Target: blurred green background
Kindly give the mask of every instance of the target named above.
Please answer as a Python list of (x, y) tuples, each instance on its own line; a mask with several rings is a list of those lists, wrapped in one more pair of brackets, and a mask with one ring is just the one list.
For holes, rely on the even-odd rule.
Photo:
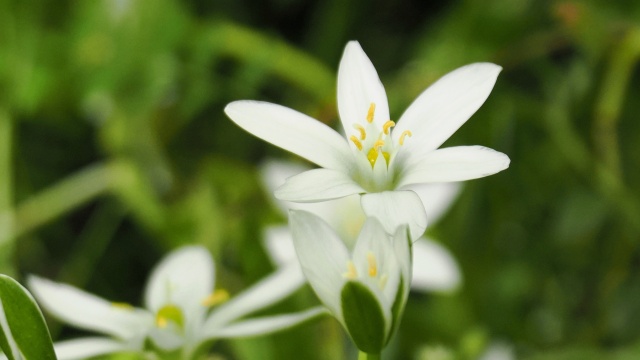
[[(34, 273), (84, 288), (108, 299), (139, 304), (148, 272), (164, 253), (182, 244), (204, 243), (217, 261), (218, 282), (234, 294), (273, 270), (261, 245), (263, 226), (284, 221), (261, 186), (256, 165), (265, 158), (296, 158), (245, 133), (225, 117), (222, 110), (228, 102), (240, 99), (258, 99), (283, 104), (336, 126), (335, 84), (338, 62), (347, 40), (359, 40), (380, 74), (388, 93), (392, 117), (396, 118), (421, 91), (446, 72), (475, 61), (492, 61), (505, 67), (487, 103), (445, 145), (480, 144), (510, 155), (510, 169), (487, 178), (469, 182), (446, 217), (430, 230), (458, 259), (465, 279), (462, 289), (453, 295), (411, 295), (398, 338), (387, 352), (388, 359), (476, 359), (491, 344), (509, 348), (518, 359), (640, 359), (640, 152), (635, 148), (640, 141), (640, 71), (640, 3), (636, 1), (459, 0), (442, 2), (353, 0), (183, 1), (172, 0), (0, 1), (0, 272), (18, 277)], [(327, 318), (291, 331), (260, 338), (221, 342), (213, 348), (222, 359), (353, 359), (356, 353), (335, 321)], [(318, 302), (305, 287), (271, 312), (303, 309)], [(70, 338), (81, 333), (51, 321), (54, 338)]]

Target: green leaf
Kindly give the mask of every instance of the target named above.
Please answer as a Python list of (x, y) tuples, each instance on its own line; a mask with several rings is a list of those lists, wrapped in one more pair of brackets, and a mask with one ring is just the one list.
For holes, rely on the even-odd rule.
[(56, 359), (51, 338), (40, 309), (28, 291), (12, 278), (5, 275), (0, 275), (0, 346), (10, 360), (16, 359), (12, 351), (18, 351), (25, 360), (43, 360)]
[(380, 353), (385, 344), (385, 335), (386, 319), (379, 303), (377, 299), (367, 287), (359, 282), (349, 281), (344, 286), (341, 293), (341, 302), (344, 321), (351, 338), (359, 349), (364, 352), (373, 354)]

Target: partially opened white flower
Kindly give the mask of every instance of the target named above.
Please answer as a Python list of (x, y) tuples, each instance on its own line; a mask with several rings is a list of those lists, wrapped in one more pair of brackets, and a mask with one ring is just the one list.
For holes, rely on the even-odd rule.
[(302, 285), (305, 281), (296, 267), (283, 268), (228, 301), (221, 303), (229, 296), (223, 291), (214, 291), (214, 263), (208, 251), (201, 246), (187, 246), (172, 252), (156, 266), (149, 279), (145, 292), (145, 308), (136, 308), (130, 305), (110, 302), (69, 285), (58, 283), (34, 276), (29, 277), (28, 284), (38, 303), (55, 317), (73, 326), (107, 335), (106, 337), (89, 337), (59, 342), (54, 345), (59, 360), (81, 359), (104, 354), (126, 351), (144, 351), (146, 340), (150, 339), (154, 346), (166, 352), (180, 349), (182, 358), (187, 359), (206, 341), (214, 339), (259, 335), (291, 327), (322, 314), (323, 309), (317, 308), (297, 313), (241, 320), (246, 315), (268, 306), (286, 297)]
[[(437, 242), (423, 235), (413, 243), (413, 272), (411, 289), (415, 291), (451, 291), (457, 289), (461, 282), (461, 275), (458, 264), (448, 250)], [(351, 248), (366, 218), (359, 201), (359, 195), (351, 195), (338, 199), (315, 203), (296, 203), (276, 200), (274, 204), (285, 214), (290, 209), (305, 210), (317, 215), (329, 224)], [(423, 202), (431, 224), (437, 222), (451, 205), (459, 193), (462, 186), (458, 183), (438, 183), (417, 186), (414, 190)], [(279, 266), (285, 266), (293, 262), (298, 262), (295, 252), (292, 236), (288, 225), (277, 225), (266, 228), (264, 238), (265, 246), (272, 261)], [(287, 178), (309, 170), (306, 166), (288, 161), (276, 160), (268, 160), (260, 166), (261, 179), (266, 190), (270, 193)]]
[(505, 154), (480, 146), (462, 146), (438, 149), (484, 102), (493, 88), (501, 67), (490, 63), (476, 63), (462, 67), (444, 76), (427, 89), (413, 102), (396, 123), (390, 119), (386, 93), (371, 62), (357, 42), (353, 41), (347, 44), (339, 67), (337, 96), (339, 113), (346, 138), (322, 123), (294, 110), (270, 103), (254, 101), (238, 101), (230, 103), (225, 110), (226, 114), (243, 129), (262, 139), (311, 161), (321, 167), (290, 178), (274, 193), (278, 199), (299, 202), (314, 202), (334, 199), (354, 194), (365, 194), (361, 199), (365, 213), (380, 219), (389, 233), (401, 224), (409, 224), (413, 238), (417, 238), (426, 229), (426, 218), (420, 201), (411, 190), (415, 184), (461, 181), (487, 176), (508, 168), (509, 159)]
[(296, 252), (307, 280), (319, 298), (343, 326), (359, 349), (365, 353), (379, 354), (386, 344), (397, 327), (406, 302), (411, 275), (410, 263), (411, 255), (409, 231), (407, 226), (400, 226), (392, 238), (376, 218), (370, 218), (366, 220), (351, 253), (336, 232), (323, 220), (309, 212), (298, 210), (291, 210), (290, 220)]

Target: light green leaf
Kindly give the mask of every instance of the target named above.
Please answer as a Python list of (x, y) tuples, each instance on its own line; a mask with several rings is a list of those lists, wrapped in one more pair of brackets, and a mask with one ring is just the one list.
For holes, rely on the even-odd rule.
[(41, 312), (36, 303), (28, 291), (12, 278), (5, 275), (0, 275), (0, 346), (9, 359), (44, 360), (56, 359), (50, 335)]
[(360, 350), (364, 352), (373, 354), (380, 353), (385, 344), (385, 336), (386, 320), (380, 304), (373, 293), (364, 285), (358, 282), (350, 281), (344, 285), (341, 293), (342, 309), (345, 325), (353, 341)]

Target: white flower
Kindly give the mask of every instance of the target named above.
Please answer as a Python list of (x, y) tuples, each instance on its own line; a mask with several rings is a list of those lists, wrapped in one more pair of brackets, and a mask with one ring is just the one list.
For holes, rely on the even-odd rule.
[(244, 316), (279, 301), (300, 287), (305, 282), (299, 270), (294, 267), (283, 268), (228, 301), (221, 304), (210, 311), (210, 307), (218, 304), (229, 296), (223, 291), (214, 291), (214, 263), (208, 251), (201, 246), (187, 246), (172, 252), (156, 266), (150, 277), (145, 290), (145, 309), (137, 308), (130, 305), (110, 302), (71, 286), (32, 276), (28, 280), (29, 287), (41, 306), (57, 318), (73, 326), (107, 335), (106, 337), (89, 337), (59, 342), (54, 345), (59, 360), (80, 359), (105, 354), (124, 351), (143, 351), (145, 340), (149, 337), (155, 346), (166, 351), (181, 349), (182, 358), (187, 359), (203, 342), (213, 339), (259, 335), (287, 328), (322, 314), (323, 310), (316, 308), (298, 313), (241, 320)]
[(411, 275), (410, 263), (411, 253), (408, 226), (400, 226), (391, 239), (377, 219), (368, 218), (362, 228), (351, 254), (333, 229), (324, 221), (311, 213), (300, 210), (291, 210), (290, 220), (296, 252), (307, 280), (320, 299), (347, 331), (360, 350), (369, 353), (379, 353), (387, 343), (397, 326), (406, 302)]
[(294, 110), (274, 104), (254, 101), (238, 101), (230, 103), (224, 111), (238, 125), (255, 136), (296, 154), (322, 167), (292, 177), (274, 193), (278, 199), (299, 202), (315, 202), (338, 198), (354, 194), (365, 194), (361, 199), (365, 213), (380, 219), (388, 232), (392, 232), (399, 224), (409, 223), (413, 239), (422, 234), (426, 226), (426, 218), (420, 201), (411, 190), (412, 185), (439, 182), (462, 181), (491, 175), (508, 167), (509, 159), (505, 154), (480, 146), (462, 146), (438, 149), (485, 101), (493, 87), (501, 67), (490, 63), (476, 63), (462, 67), (444, 76), (422, 93), (395, 123), (390, 118), (386, 94), (374, 67), (357, 42), (348, 42), (339, 68), (337, 96), (339, 113), (346, 138), (324, 124)]
[[(461, 274), (456, 261), (446, 248), (426, 236), (421, 236), (412, 246), (413, 262), (411, 289), (415, 291), (451, 291), (457, 289), (461, 282)], [(343, 198), (315, 203), (295, 203), (275, 200), (274, 204), (285, 214), (290, 209), (306, 210), (313, 213), (327, 222), (340, 236), (346, 243), (348, 247), (352, 247), (366, 217), (360, 205), (359, 195), (351, 195)], [(459, 183), (438, 183), (417, 186), (414, 190), (423, 202), (431, 223), (437, 222), (450, 206), (458, 195), (461, 187)], [(291, 233), (287, 225), (268, 227), (265, 231), (265, 246), (273, 262), (281, 267), (297, 261)], [(270, 193), (287, 178), (308, 170), (308, 167), (287, 161), (269, 160), (260, 166), (261, 179), (266, 190)]]

